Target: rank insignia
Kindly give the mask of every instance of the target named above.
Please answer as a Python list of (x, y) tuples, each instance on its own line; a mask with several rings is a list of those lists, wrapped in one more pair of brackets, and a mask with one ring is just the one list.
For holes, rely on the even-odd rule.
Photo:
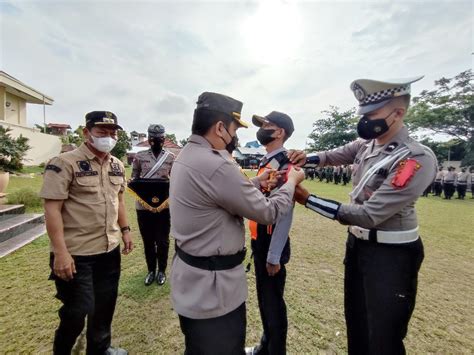
[(111, 167), (113, 171), (120, 171), (121, 169), (120, 170), (120, 165), (117, 163), (111, 163)]
[(398, 189), (405, 188), (411, 179), (422, 166), (414, 159), (407, 159), (400, 162), (395, 175), (391, 182), (392, 186)]
[(46, 164), (45, 171), (50, 170), (55, 171), (57, 173), (61, 172), (62, 169), (61, 168), (57, 166), (52, 164), (48, 164), (47, 166)]
[(388, 144), (385, 149), (385, 151), (390, 152), (391, 152), (397, 148), (398, 144), (397, 142), (393, 142), (389, 144)]

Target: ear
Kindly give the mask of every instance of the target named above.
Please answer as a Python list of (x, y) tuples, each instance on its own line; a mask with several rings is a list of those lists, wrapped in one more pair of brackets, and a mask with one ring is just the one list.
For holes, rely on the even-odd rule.
[(88, 138), (90, 134), (91, 134), (89, 129), (86, 127), (85, 126), (82, 130), (84, 136)]
[(395, 109), (395, 113), (394, 118), (396, 121), (400, 121), (404, 117), (406, 113), (406, 109), (400, 107)]
[(278, 136), (278, 138), (280, 138), (284, 139), (285, 137), (286, 131), (282, 128), (280, 128), (280, 132)]
[(224, 123), (222, 121), (218, 121), (215, 125), (214, 127), (214, 131), (217, 136), (221, 137), (223, 136), (222, 131), (224, 128)]

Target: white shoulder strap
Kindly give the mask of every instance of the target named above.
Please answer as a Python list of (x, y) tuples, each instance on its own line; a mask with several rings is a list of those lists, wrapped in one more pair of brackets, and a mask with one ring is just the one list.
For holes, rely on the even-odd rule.
[(161, 167), (167, 158), (170, 153), (164, 150), (163, 149), (163, 154), (158, 160), (148, 173), (143, 176), (144, 179), (149, 178), (154, 175), (157, 170)]

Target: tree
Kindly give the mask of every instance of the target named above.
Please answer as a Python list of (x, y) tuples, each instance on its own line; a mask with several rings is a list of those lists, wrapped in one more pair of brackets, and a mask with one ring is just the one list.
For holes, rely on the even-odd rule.
[(39, 130), (40, 130), (41, 133), (51, 134), (51, 128), (48, 127), (43, 125), (35, 124), (35, 127)]
[(83, 141), (84, 143), (84, 137), (83, 130), (84, 126), (80, 125), (79, 125), (77, 129), (72, 132), (68, 131), (67, 135), (63, 136), (61, 136), (61, 140), (63, 144), (72, 144), (76, 146), (77, 148)]
[(8, 172), (20, 171), (23, 167), (23, 160), (25, 156), (27, 151), (31, 148), (28, 144), (28, 138), (24, 137), (21, 134), (18, 138), (14, 138), (10, 136), (11, 129), (0, 126), (0, 171), (10, 171)]
[(338, 107), (330, 106), (330, 109), (321, 112), (325, 117), (316, 120), (313, 124), (313, 132), (307, 137), (313, 141), (309, 145), (308, 152), (328, 150), (341, 146), (354, 140), (357, 138), (356, 127), (357, 118), (355, 115), (355, 109), (351, 109), (340, 113)]
[(182, 147), (183, 147), (187, 144), (188, 140), (186, 139), (182, 139), (179, 141), (179, 145)]
[(466, 153), (466, 144), (464, 141), (457, 139), (453, 139), (449, 141), (445, 142), (440, 142), (434, 141), (429, 138), (424, 138), (419, 142), (429, 147), (433, 151), (437, 158), (439, 163), (441, 163), (447, 160), (462, 160)]
[(441, 78), (435, 82), (435, 89), (430, 91), (426, 90), (422, 91), (419, 96), (413, 98), (413, 104), (407, 115), (406, 122), (410, 130), (413, 131), (422, 129), (437, 133), (447, 134), (466, 143), (466, 153), (463, 160), (463, 165), (474, 164), (474, 87), (472, 70), (469, 69), (451, 78)]
[(167, 139), (175, 144), (179, 144), (177, 143), (177, 139), (175, 135), (175, 134), (165, 134), (165, 139)]
[(125, 131), (121, 130), (118, 130), (118, 139), (116, 144), (114, 148), (111, 152), (111, 154), (121, 160), (126, 154), (127, 150), (131, 149), (131, 146), (130, 139)]

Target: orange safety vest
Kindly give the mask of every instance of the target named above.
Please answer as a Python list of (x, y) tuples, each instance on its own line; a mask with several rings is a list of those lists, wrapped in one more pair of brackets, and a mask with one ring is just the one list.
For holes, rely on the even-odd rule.
[[(250, 235), (252, 240), (256, 240), (257, 238), (257, 222), (252, 220), (249, 220), (249, 225)], [(265, 170), (269, 168), (268, 164), (264, 166), (259, 168), (259, 169), (257, 172), (257, 176), (259, 176), (264, 173)]]
[[(255, 221), (249, 220), (249, 226), (250, 236), (252, 240), (257, 240), (258, 233), (257, 231), (257, 227), (258, 223)], [(272, 169), (272, 168), (268, 162), (265, 166), (260, 167), (257, 173), (257, 176), (263, 174), (266, 169)], [(267, 234), (270, 235), (272, 234), (273, 225), (268, 225), (267, 228)], [(262, 192), (270, 192), (265, 189), (262, 189)]]

